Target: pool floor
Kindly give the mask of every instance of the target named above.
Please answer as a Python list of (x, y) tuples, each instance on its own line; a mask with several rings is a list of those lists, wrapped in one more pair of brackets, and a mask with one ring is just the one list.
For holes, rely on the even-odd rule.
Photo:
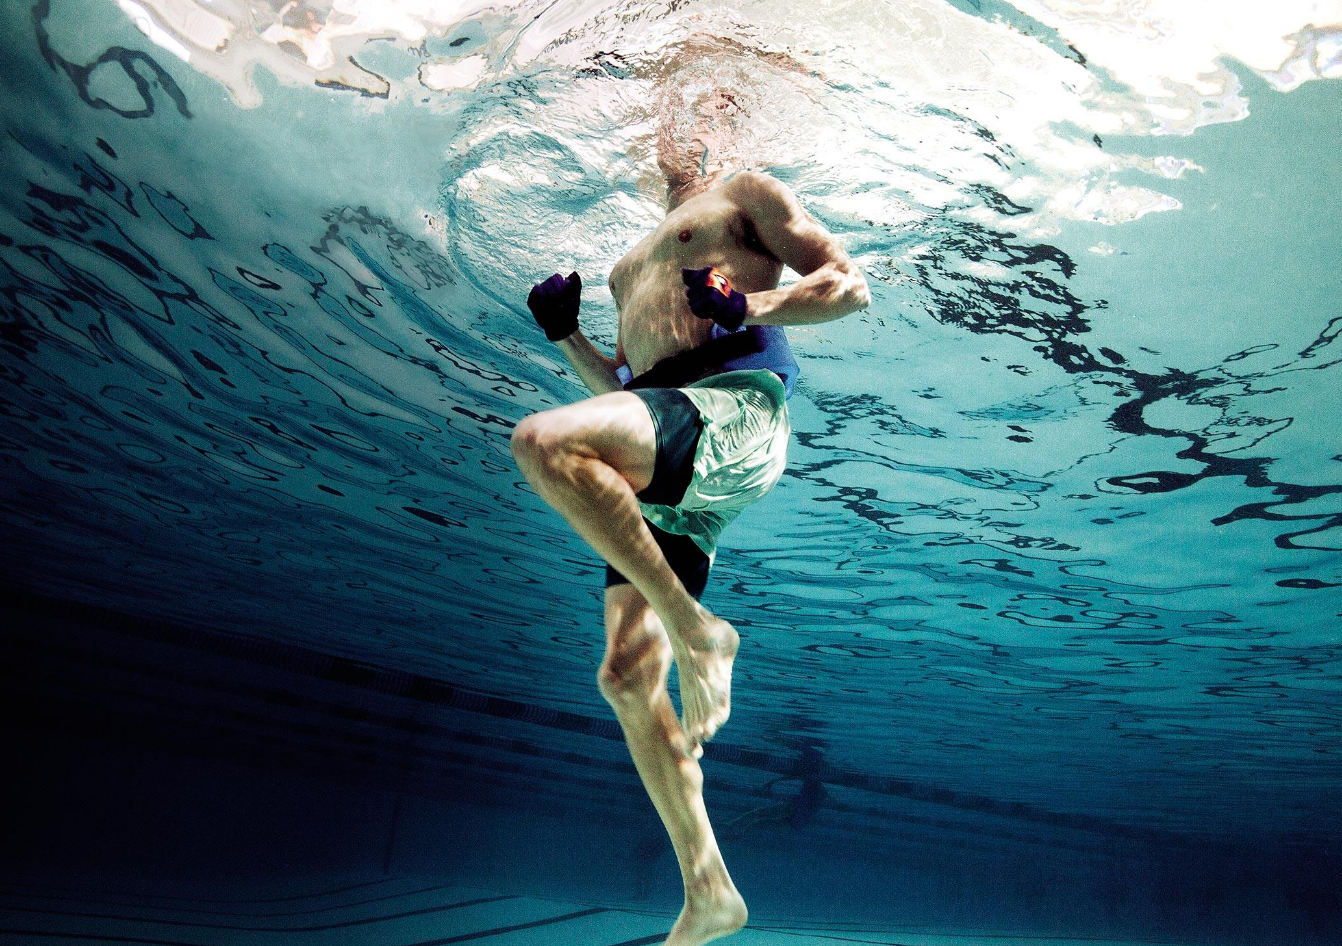
[[(347, 946), (444, 946), (451, 943), (478, 942), (498, 946), (636, 946), (661, 943), (674, 918), (671, 913), (554, 899), (464, 886), (434, 884), (407, 878), (387, 878), (311, 893), (272, 899), (198, 899), (124, 890), (102, 893), (16, 885), (0, 891), (0, 933), (8, 944), (93, 943), (135, 943), (174, 946), (257, 946), (279, 942)], [(761, 918), (722, 943), (737, 946), (818, 946), (849, 942), (889, 946), (1025, 946), (1034, 942), (1054, 946), (1127, 946), (1131, 941), (975, 932), (920, 932), (853, 924), (812, 925), (806, 922), (775, 923)]]

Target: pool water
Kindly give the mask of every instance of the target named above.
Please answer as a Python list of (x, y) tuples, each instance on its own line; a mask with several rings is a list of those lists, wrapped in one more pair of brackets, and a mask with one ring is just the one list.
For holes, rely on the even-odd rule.
[[(675, 878), (594, 678), (601, 655), (602, 562), (521, 481), (508, 441), (520, 418), (587, 393), (526, 312), (527, 288), (555, 270), (584, 274), (583, 329), (610, 352), (617, 318), (604, 276), (663, 216), (658, 139), (692, 150), (704, 168), (751, 167), (783, 179), (868, 274), (872, 307), (836, 322), (788, 330), (800, 367), (787, 476), (726, 532), (705, 602), (742, 632), (731, 722), (708, 751), (709, 803), (744, 877), (880, 871), (903, 842), (938, 852), (898, 868), (926, 905), (945, 905), (1003, 870), (1032, 876), (968, 907), (958, 931), (1024, 935), (1014, 903), (1066, 901), (1094, 936), (1263, 941), (1326, 941), (1338, 930), (1342, 784), (1342, 471), (1336, 419), (1342, 411), (1342, 164), (1342, 3), (1017, 0), (438, 3), (43, 0), (4, 5), (0, 215), (0, 444), (6, 584), (23, 599), (99, 609), (89, 628), (139, 620), (342, 661), (380, 684), (343, 683), (412, 700), (496, 768), (500, 796), (474, 799), (503, 836), (519, 778), (590, 820), (591, 793), (615, 789), (647, 842), (628, 857)], [(820, 895), (804, 910), (769, 900), (772, 919), (918, 935), (959, 935), (934, 906), (914, 925)], [(605, 883), (594, 859), (570, 867), (617, 903), (640, 903), (637, 870)], [(510, 889), (505, 866), (490, 890), (585, 898), (539, 868)], [(109, 640), (70, 630), (68, 654), (40, 665), (63, 674)], [(1079, 929), (1063, 910), (1049, 936)]]

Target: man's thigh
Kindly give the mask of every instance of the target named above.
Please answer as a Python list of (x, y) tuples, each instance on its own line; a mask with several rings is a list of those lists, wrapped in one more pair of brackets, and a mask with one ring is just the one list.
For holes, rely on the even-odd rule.
[(656, 428), (647, 407), (637, 395), (622, 391), (599, 395), (577, 403), (539, 413), (527, 419), (548, 437), (553, 437), (569, 449), (595, 456), (618, 471), (637, 493), (651, 481), (655, 467), (657, 446)]

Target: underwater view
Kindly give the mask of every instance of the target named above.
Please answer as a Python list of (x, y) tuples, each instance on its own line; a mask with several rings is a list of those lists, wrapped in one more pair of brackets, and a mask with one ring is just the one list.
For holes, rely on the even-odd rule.
[[(11, 806), (0, 851), (0, 928), (6, 942), (414, 944), (739, 944), (1332, 943), (1342, 941), (1342, 12), (1342, 0), (6, 0), (0, 7), (0, 439)], [(747, 297), (800, 301), (826, 273), (848, 273), (850, 294), (787, 323), (786, 465), (718, 538), (701, 606), (739, 631), (726, 724), (700, 747), (671, 720), (675, 778), (702, 779), (703, 808), (750, 917), (693, 930), (681, 913), (695, 870), (659, 820), (628, 718), (613, 711), (606, 652), (607, 564), (518, 446), (548, 418), (566, 417), (595, 392), (536, 312), (534, 287), (554, 274), (581, 274), (581, 331), (603, 366), (629, 360), (606, 405), (647, 401), (619, 387), (671, 350), (629, 334), (630, 315), (675, 308), (690, 330), (710, 323), (676, 273), (655, 304), (627, 288), (659, 228), (708, 203), (677, 203), (681, 183), (702, 202), (751, 192), (795, 210), (787, 225), (741, 196), (753, 252), (783, 275)], [(637, 576), (619, 592), (651, 600), (676, 653), (668, 694), (688, 720), (697, 711), (678, 631)], [(643, 437), (671, 438), (666, 419), (637, 410)], [(617, 515), (581, 499), (599, 529)], [(820, 257), (789, 242), (807, 226)]]

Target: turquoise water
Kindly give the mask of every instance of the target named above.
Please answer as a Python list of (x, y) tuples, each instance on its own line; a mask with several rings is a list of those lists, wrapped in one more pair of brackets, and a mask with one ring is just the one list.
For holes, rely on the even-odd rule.
[[(743, 632), (732, 720), (707, 758), (741, 766), (708, 773), (722, 792), (746, 792), (809, 758), (829, 802), (858, 834), (868, 796), (894, 800), (971, 836), (991, 818), (1016, 830), (1250, 846), (1292, 863), (1337, 851), (1342, 795), (1342, 472), (1337, 442), (1340, 384), (1342, 7), (1335, 3), (1236, 4), (1001, 2), (270, 4), (69, 1), (4, 5), (0, 218), (0, 421), (7, 583), (24, 591), (311, 649), (526, 704), (495, 719), (561, 713), (610, 722), (593, 680), (600, 657), (601, 562), (520, 481), (507, 441), (520, 417), (585, 393), (525, 312), (526, 288), (554, 270), (583, 272), (585, 330), (610, 350), (616, 319), (604, 274), (661, 216), (656, 140), (707, 134), (706, 166), (753, 166), (784, 179), (869, 274), (872, 308), (834, 323), (788, 330), (800, 366), (788, 476), (728, 531), (705, 601)], [(733, 817), (759, 806), (723, 797)]]

